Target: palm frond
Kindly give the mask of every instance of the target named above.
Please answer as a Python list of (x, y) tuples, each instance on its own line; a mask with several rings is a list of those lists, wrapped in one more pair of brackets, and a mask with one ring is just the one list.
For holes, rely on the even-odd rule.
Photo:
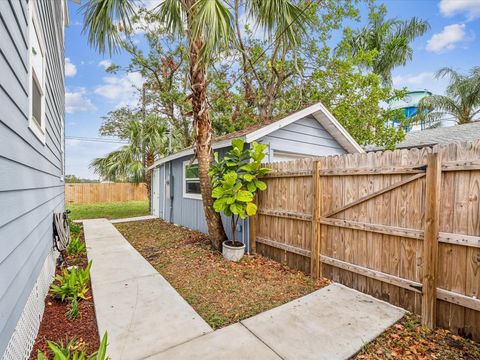
[(311, 24), (306, 12), (309, 5), (302, 9), (293, 2), (288, 0), (251, 0), (246, 3), (248, 15), (255, 19), (258, 25), (267, 31), (270, 38), (274, 38), (287, 46), (296, 47), (299, 43), (301, 34), (304, 33)]
[(190, 35), (191, 39), (200, 39), (204, 42), (201, 50), (200, 57), (203, 62), (209, 62), (211, 55), (218, 50), (228, 48), (234, 40), (233, 16), (227, 8), (222, 0), (197, 0), (191, 10), (191, 33)]
[(181, 36), (185, 34), (185, 20), (186, 22), (185, 16), (186, 10), (183, 5), (183, 1), (179, 0), (165, 0), (156, 7), (156, 11), (159, 16), (162, 23), (164, 23), (168, 31), (174, 35)]
[(84, 23), (82, 33), (87, 33), (88, 42), (98, 51), (103, 54), (108, 49), (110, 54), (118, 50), (122, 41), (120, 33), (122, 31), (129, 32), (131, 29), (130, 17), (135, 13), (132, 0), (89, 0), (80, 8), (80, 12), (83, 12), (84, 18)]

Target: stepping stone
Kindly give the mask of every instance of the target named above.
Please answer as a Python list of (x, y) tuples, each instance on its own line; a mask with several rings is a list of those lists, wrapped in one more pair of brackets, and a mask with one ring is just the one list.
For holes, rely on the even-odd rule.
[(339, 284), (332, 284), (315, 292), (286, 304), (247, 319), (242, 322), (249, 330), (284, 359), (300, 359), (304, 360), (313, 359), (347, 359), (359, 351), (364, 344), (368, 343), (401, 318), (405, 314), (404, 310)]

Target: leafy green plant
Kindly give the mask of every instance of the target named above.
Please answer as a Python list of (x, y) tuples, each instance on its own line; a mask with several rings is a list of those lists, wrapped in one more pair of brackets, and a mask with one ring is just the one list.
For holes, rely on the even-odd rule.
[[(106, 331), (102, 339), (99, 347), (97, 351), (92, 354), (87, 356), (84, 344), (75, 339), (69, 340), (68, 339), (64, 342), (55, 343), (51, 341), (47, 341), (48, 346), (53, 354), (53, 360), (107, 360), (108, 358), (106, 355), (107, 344), (108, 338)], [(37, 355), (37, 360), (48, 360), (48, 357), (44, 353), (39, 351)]]
[(243, 139), (234, 139), (232, 142), (232, 149), (220, 160), (217, 152), (214, 155), (214, 163), (211, 167), (209, 173), (213, 189), (212, 192), (212, 197), (216, 199), (213, 204), (215, 211), (222, 212), (227, 216), (231, 216), (232, 230), (232, 241), (236, 242), (235, 231), (239, 218), (243, 219), (256, 214), (257, 207), (254, 201), (257, 190), (264, 191), (267, 185), (262, 181), (259, 178), (269, 173), (270, 169), (262, 166), (261, 162), (266, 157), (265, 150), (267, 145), (254, 142), (251, 144), (251, 148), (245, 148), (245, 143)]
[(50, 288), (51, 292), (55, 297), (60, 299), (62, 302), (66, 300), (71, 301), (78, 298), (85, 299), (86, 294), (88, 291), (88, 284), (90, 277), (90, 269), (93, 262), (90, 261), (85, 269), (73, 267), (70, 270), (66, 269), (63, 270), (62, 274), (56, 275), (55, 279), (57, 283), (52, 284)]
[(74, 320), (78, 317), (79, 311), (79, 305), (78, 300), (79, 299), (76, 298), (72, 299), (68, 309), (66, 312), (66, 317), (70, 320)]
[(67, 248), (67, 254), (70, 256), (75, 256), (86, 253), (86, 247), (85, 243), (81, 240), (79, 234), (78, 236), (72, 237), (69, 244)]
[(69, 226), (70, 232), (71, 237), (79, 237), (81, 233), (82, 229), (82, 227), (78, 224), (74, 223), (71, 219), (68, 219)]

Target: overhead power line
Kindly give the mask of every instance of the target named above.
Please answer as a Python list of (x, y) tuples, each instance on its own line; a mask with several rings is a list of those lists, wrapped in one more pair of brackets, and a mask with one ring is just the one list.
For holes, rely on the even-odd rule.
[(111, 143), (124, 144), (128, 144), (129, 142), (125, 140), (116, 139), (104, 138), (85, 137), (75, 136), (66, 136), (65, 139), (72, 140), (84, 141), (89, 142)]

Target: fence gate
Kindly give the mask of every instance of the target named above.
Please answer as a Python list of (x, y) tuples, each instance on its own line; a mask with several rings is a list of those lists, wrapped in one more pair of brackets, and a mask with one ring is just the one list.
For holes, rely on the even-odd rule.
[(480, 141), (474, 144), (451, 145), (430, 149), (358, 154), (302, 160), (268, 165), (274, 171), (264, 179), (267, 183), (267, 191), (258, 195), (258, 216), (251, 223), (251, 242), (256, 244), (257, 252), (285, 263), (291, 267), (310, 273), (313, 277), (322, 276), (369, 294), (422, 315), (422, 322), (429, 326), (439, 325), (480, 340), (480, 222)]

